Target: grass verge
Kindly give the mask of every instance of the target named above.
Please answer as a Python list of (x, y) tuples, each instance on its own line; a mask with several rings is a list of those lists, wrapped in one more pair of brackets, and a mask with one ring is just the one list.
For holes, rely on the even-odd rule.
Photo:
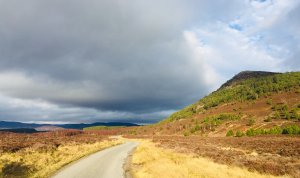
[(132, 157), (131, 164), (131, 173), (134, 178), (154, 178), (158, 177), (171, 178), (201, 178), (220, 178), (218, 177), (227, 178), (239, 177), (244, 178), (271, 178), (276, 177), (271, 175), (264, 175), (257, 172), (251, 172), (246, 169), (242, 168), (224, 165), (216, 163), (206, 158), (196, 157), (192, 155), (177, 153), (171, 150), (160, 148), (155, 146), (155, 144), (149, 141), (142, 141), (135, 151)]
[(118, 144), (122, 144), (122, 140), (105, 140), (93, 143), (69, 143), (65, 145), (60, 146), (54, 149), (48, 149), (44, 150), (30, 147), (13, 153), (9, 152), (2, 153), (0, 156), (0, 178), (22, 177), (22, 178), (26, 177), (39, 178), (48, 177), (61, 168), (66, 165), (85, 156)]

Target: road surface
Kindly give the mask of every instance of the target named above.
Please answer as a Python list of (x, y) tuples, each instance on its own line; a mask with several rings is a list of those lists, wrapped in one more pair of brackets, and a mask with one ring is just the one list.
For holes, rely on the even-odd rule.
[(129, 152), (135, 148), (139, 144), (136, 142), (126, 142), (126, 143), (106, 149), (98, 152), (80, 160), (64, 168), (51, 178), (123, 178), (124, 174), (123, 165), (127, 157)]

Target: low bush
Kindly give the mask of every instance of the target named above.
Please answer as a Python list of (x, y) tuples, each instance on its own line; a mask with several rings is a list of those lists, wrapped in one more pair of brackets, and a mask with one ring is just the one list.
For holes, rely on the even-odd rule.
[(277, 110), (274, 115), (274, 118), (277, 119), (281, 119), (281, 116), (279, 112)]
[(298, 108), (294, 108), (291, 112), (292, 112), (291, 117), (294, 119), (299, 119)]
[(248, 130), (247, 129), (246, 134), (248, 136), (254, 136), (255, 134), (255, 130), (252, 128)]
[(274, 127), (270, 129), (269, 129), (267, 133), (270, 134), (282, 134), (282, 129), (280, 127), (276, 126)]
[(255, 129), (254, 131), (254, 135), (263, 135), (267, 133), (265, 129), (259, 128), (260, 129)]
[(288, 135), (300, 134), (300, 128), (296, 125), (289, 125), (291, 126), (287, 126), (282, 130), (282, 134), (290, 134)]
[(238, 130), (236, 133), (236, 137), (240, 137), (244, 136), (244, 133), (242, 131)]
[(274, 115), (273, 113), (273, 118), (276, 119), (283, 119), (292, 120), (290, 119), (300, 120), (300, 115), (298, 111), (299, 111), (299, 110), (298, 106), (293, 108), (289, 108), (285, 103), (285, 105), (279, 104), (272, 106), (273, 111), (275, 111)]
[(291, 119), (291, 115), (290, 115), (289, 111), (285, 111), (284, 116), (285, 114), (285, 119), (290, 120)]
[(229, 130), (226, 135), (227, 137), (234, 136), (234, 132), (231, 130)]
[(248, 121), (247, 126), (253, 126), (256, 122), (257, 121), (253, 118), (250, 118)]
[(241, 114), (223, 113), (221, 114), (215, 115), (208, 117), (204, 118), (201, 124), (202, 128), (198, 128), (200, 129), (213, 131), (217, 127), (223, 123), (227, 121), (231, 121), (240, 120), (241, 118)]
[(269, 105), (272, 105), (273, 103), (272, 99), (268, 99), (266, 103)]
[(184, 136), (186, 137), (190, 135), (189, 132), (185, 131), (187, 132), (184, 132)]
[(200, 130), (201, 128), (199, 124), (196, 124), (190, 131), (192, 134)]
[(283, 128), (281, 128), (278, 126), (272, 127), (274, 128), (266, 129), (254, 129), (252, 128), (246, 131), (246, 135), (248, 136), (265, 135), (265, 134), (276, 135), (284, 134), (293, 135), (300, 134), (300, 127), (296, 125), (291, 125)]

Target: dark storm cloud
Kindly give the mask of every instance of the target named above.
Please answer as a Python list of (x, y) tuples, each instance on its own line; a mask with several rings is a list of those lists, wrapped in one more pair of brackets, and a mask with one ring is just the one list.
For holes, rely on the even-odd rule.
[(294, 70), (300, 70), (300, 30), (300, 20), (299, 22), (300, 16), (300, 5), (298, 5), (294, 10), (289, 13), (289, 19), (290, 23), (286, 24), (289, 28), (289, 30), (290, 34), (294, 34), (292, 36), (293, 43), (288, 47), (293, 51), (289, 59), (288, 61), (287, 59), (287, 65), (291, 66), (291, 69)]
[(199, 71), (203, 70), (201, 64), (197, 66), (190, 55), (190, 50), (186, 45), (182, 32), (186, 16), (184, 7), (180, 6), (177, 1), (166, 1), (157, 3), (139, 0), (134, 2), (106, 0), (102, 1), (90, 0), (86, 1), (72, 0), (65, 1), (55, 0), (51, 1), (37, 0), (31, 0), (21, 3), (15, 0), (9, 1), (0, 1), (0, 52), (1, 56), (0, 67), (6, 80), (14, 80), (17, 84), (4, 83), (0, 88), (2, 93), (14, 97), (29, 99), (42, 99), (60, 104), (80, 106), (108, 110), (117, 110), (137, 112), (179, 108), (193, 101), (203, 95), (207, 90)]
[[(197, 100), (219, 86), (223, 81), (242, 70), (267, 70), (274, 71), (299, 70), (299, 3), (295, 0), (288, 1), (272, 0), (261, 1), (221, 0), (213, 1), (203, 0), (199, 1), (165, 0), (161, 1), (137, 0), (31, 0), (24, 1), (13, 0), (0, 0), (0, 120), (36, 121), (45, 122), (77, 122), (110, 121), (129, 121), (141, 123), (153, 122), (166, 117), (173, 112)], [(239, 26), (240, 30), (233, 29), (232, 25)]]

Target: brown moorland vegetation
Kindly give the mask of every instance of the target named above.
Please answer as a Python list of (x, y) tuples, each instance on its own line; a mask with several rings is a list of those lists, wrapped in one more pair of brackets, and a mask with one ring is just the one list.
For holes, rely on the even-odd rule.
[[(268, 129), (276, 126), (283, 127), (297, 124), (300, 128), (300, 120), (293, 118), (286, 118), (285, 111), (279, 109), (282, 107), (287, 107), (287, 111), (292, 117), (294, 110), (300, 115), (300, 95), (299, 88), (297, 88), (287, 92), (274, 93), (256, 100), (250, 101), (237, 101), (223, 104), (206, 110), (186, 118), (169, 122), (163, 122), (151, 125), (140, 127), (133, 127), (129, 129), (123, 129), (123, 133), (134, 135), (197, 135), (213, 137), (219, 137), (226, 136), (226, 134), (229, 130), (233, 130), (235, 132), (239, 130), (245, 132), (251, 128), (255, 129), (259, 128)], [(223, 120), (219, 123), (213, 122), (212, 118), (215, 116), (223, 115), (221, 114), (239, 117), (238, 119), (228, 119)], [(253, 119), (255, 123), (249, 124), (249, 120)], [(205, 122), (206, 118), (210, 118), (209, 122)], [(279, 117), (275, 117), (277, 113), (280, 113)]]
[[(255, 171), (250, 171), (242, 167), (238, 167), (233, 165), (226, 165), (214, 162), (210, 159), (202, 157), (200, 157), (193, 153), (186, 154), (177, 152), (171, 149), (167, 149), (156, 146), (153, 142), (142, 140), (140, 140), (141, 144), (139, 146), (134, 152), (130, 161), (130, 167), (129, 171), (134, 178), (155, 178), (159, 177), (168, 178), (198, 178), (202, 177), (209, 178), (233, 178), (237, 177), (248, 178), (274, 178), (279, 177), (268, 174), (262, 174)], [(287, 178), (291, 176), (289, 176), (279, 176), (283, 178), (285, 177)]]
[[(144, 136), (138, 138), (150, 139), (162, 148), (175, 150), (175, 152), (193, 154), (197, 157), (202, 157), (210, 159), (217, 163), (234, 166), (247, 168), (250, 171), (256, 171), (263, 174), (269, 174), (277, 176), (289, 175), (296, 178), (300, 178), (300, 137), (294, 136), (267, 136), (245, 137), (210, 137), (192, 136), (188, 137), (180, 136)], [(134, 138), (133, 136), (129, 136), (127, 137)]]
[(58, 131), (28, 134), (21, 134), (6, 132), (0, 132), (0, 177), (6, 178), (19, 177), (47, 177), (52, 174), (57, 170), (67, 164), (82, 157), (95, 152), (117, 144), (122, 143), (118, 140), (112, 140), (107, 136), (112, 134), (110, 133), (96, 132), (90, 131), (68, 130), (58, 130)]

